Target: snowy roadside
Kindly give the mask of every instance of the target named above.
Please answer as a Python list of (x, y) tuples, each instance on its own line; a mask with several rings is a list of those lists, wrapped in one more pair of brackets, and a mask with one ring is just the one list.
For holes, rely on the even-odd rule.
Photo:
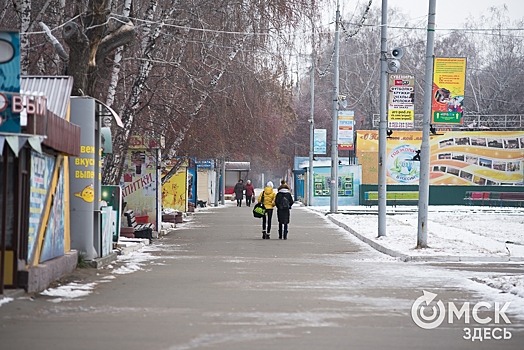
[[(378, 238), (378, 220), (377, 207), (340, 207), (337, 214), (330, 214), (326, 216), (333, 221), (342, 224), (347, 228), (369, 240), (378, 244), (394, 252), (410, 257), (410, 260), (437, 260), (438, 256), (448, 261), (455, 257), (457, 261), (524, 261), (524, 208), (504, 208), (482, 207), (452, 206), (431, 206), (428, 212), (427, 235), (428, 248), (422, 249), (417, 249), (418, 214), (417, 207), (388, 207), (386, 218), (386, 235)], [(307, 207), (311, 211), (326, 215), (330, 209), (326, 207)]]
[[(166, 250), (172, 251), (185, 249), (182, 245), (165, 244), (161, 239), (155, 241), (155, 244), (145, 244), (143, 239), (130, 239), (122, 238), (121, 242), (120, 253), (115, 261), (96, 270), (93, 281), (86, 281), (82, 273), (76, 279), (71, 281), (57, 282), (55, 286), (50, 287), (38, 294), (48, 297), (48, 301), (54, 303), (59, 303), (64, 301), (81, 300), (93, 292), (96, 287), (100, 284), (110, 282), (115, 279), (117, 275), (131, 274), (137, 271), (146, 269), (149, 265), (163, 265), (168, 257), (161, 257), (155, 254), (156, 252)], [(172, 234), (178, 229), (195, 227), (193, 220), (193, 216), (184, 216), (184, 222), (174, 227), (169, 223), (162, 223), (162, 227), (166, 229), (167, 234)], [(0, 307), (14, 300), (15, 298), (7, 296), (0, 296)], [(206, 211), (216, 209), (212, 207), (199, 208), (199, 211)], [(30, 296), (24, 295), (17, 298), (26, 299), (31, 299)]]
[[(417, 207), (388, 207), (386, 218), (386, 236), (378, 237), (378, 220), (377, 207), (353, 206), (355, 207), (338, 207), (338, 214), (329, 214), (329, 207), (307, 207), (307, 209), (328, 221), (333, 222), (375, 249), (404, 261), (419, 261), (483, 263), (496, 262), (511, 264), (519, 264), (524, 262), (524, 208), (505, 208), (462, 206), (431, 206), (428, 211), (428, 249), (417, 249), (418, 214)], [(494, 273), (486, 277), (471, 280), (500, 292), (524, 298), (524, 274), (515, 274), (507, 275)]]

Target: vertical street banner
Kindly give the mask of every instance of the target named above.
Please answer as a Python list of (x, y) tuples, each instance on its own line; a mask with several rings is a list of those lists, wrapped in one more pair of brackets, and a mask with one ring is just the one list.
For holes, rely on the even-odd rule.
[(432, 124), (461, 124), (462, 122), (465, 87), (466, 67), (466, 58), (454, 57), (435, 57), (434, 61), (433, 78), (432, 103)]
[(414, 109), (415, 87), (415, 79), (413, 75), (409, 75), (389, 74), (388, 93), (388, 128), (393, 129), (414, 129), (414, 120), (415, 114)]
[(354, 150), (354, 111), (347, 111), (338, 111), (338, 136), (337, 138), (338, 150)]
[(327, 150), (327, 145), (326, 141), (327, 137), (327, 130), (325, 129), (314, 129), (314, 154), (322, 155), (326, 154)]

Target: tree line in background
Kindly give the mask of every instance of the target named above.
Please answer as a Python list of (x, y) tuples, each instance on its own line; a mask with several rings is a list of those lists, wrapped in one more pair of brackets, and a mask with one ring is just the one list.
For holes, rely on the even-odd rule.
[[(508, 120), (512, 119), (521, 124), (524, 116), (524, 17), (518, 21), (511, 21), (507, 9), (502, 7), (493, 7), (481, 18), (457, 18), (457, 30), (439, 30), (438, 22), (435, 37), (435, 55), (441, 57), (467, 57), (465, 97), (465, 115), (481, 115), (488, 123), (491, 119), (496, 126), (504, 114)], [(347, 96), (348, 110), (355, 110), (356, 129), (377, 129), (373, 124), (373, 115), (379, 115), (381, 14), (380, 10), (370, 11), (364, 25), (358, 26), (355, 19), (348, 21), (342, 17), (340, 49), (340, 93)], [(416, 118), (422, 118), (425, 77), (425, 59), (427, 18), (421, 18), (418, 23), (407, 21), (404, 14), (395, 9), (390, 9), (388, 15), (388, 48), (402, 47), (405, 51), (398, 74), (413, 74), (416, 80), (415, 110)], [(332, 65), (333, 41), (318, 34), (316, 49), (315, 90), (315, 127), (328, 129), (327, 141), (331, 140), (331, 126), (333, 83)], [(296, 135), (301, 155), (307, 155), (309, 150), (308, 120), (310, 113), (310, 78), (309, 73), (295, 89), (295, 99), (300, 122)], [(320, 27), (316, 31), (322, 32)]]
[[(103, 184), (119, 183), (131, 134), (157, 138), (164, 137), (166, 142), (165, 159), (180, 159), (185, 157), (212, 158), (251, 162), (253, 173), (266, 173), (267, 178), (280, 177), (291, 167), (293, 156), (307, 156), (309, 149), (310, 72), (302, 76), (300, 67), (311, 67), (311, 56), (315, 58), (315, 128), (328, 128), (328, 141), (330, 134), (333, 82), (334, 13), (326, 15), (326, 7), (334, 4), (329, 0), (79, 0), (4, 0), (0, 6), (0, 18), (3, 28), (19, 30), (21, 34), (23, 75), (70, 75), (74, 77), (73, 94), (92, 96), (111, 106), (120, 115), (125, 128), (112, 127), (114, 153), (104, 159)], [(489, 114), (520, 114), (523, 108), (524, 78), (523, 31), (507, 28), (523, 28), (523, 21), (511, 23), (504, 7), (494, 9), (484, 18), (468, 20), (465, 30), (437, 31), (435, 55), (467, 57), (466, 113)], [(355, 111), (358, 129), (372, 129), (372, 115), (379, 112), (380, 42), (380, 12), (371, 10), (371, 0), (348, 13), (342, 13), (340, 52), (340, 93), (347, 96), (348, 108)], [(417, 76), (416, 113), (422, 113), (425, 60), (426, 18), (416, 24), (408, 23), (401, 12), (390, 8), (389, 46), (405, 48), (399, 72)]]
[(221, 0), (7, 0), (0, 8), (0, 20), (4, 28), (19, 30), (21, 34), (22, 75), (70, 75), (74, 77), (73, 95), (92, 96), (108, 104), (120, 115), (125, 128), (113, 128), (113, 154), (104, 158), (103, 183), (119, 183), (130, 137), (134, 134), (156, 138), (163, 136), (166, 142), (165, 158), (195, 157), (250, 161), (266, 168), (277, 168), (291, 160), (280, 152), (279, 146), (293, 129), (296, 117), (292, 104), (292, 95), (287, 74), (286, 54), (293, 45), (289, 41), (289, 34), (303, 17), (318, 11), (317, 0), (256, 0), (244, 1)]

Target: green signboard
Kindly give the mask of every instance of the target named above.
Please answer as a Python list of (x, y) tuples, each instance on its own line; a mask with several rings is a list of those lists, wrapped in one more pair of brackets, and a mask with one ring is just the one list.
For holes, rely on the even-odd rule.
[(441, 112), (437, 111), (433, 113), (433, 122), (436, 123), (443, 123), (458, 124), (462, 124), (462, 117), (464, 115), (460, 112)]

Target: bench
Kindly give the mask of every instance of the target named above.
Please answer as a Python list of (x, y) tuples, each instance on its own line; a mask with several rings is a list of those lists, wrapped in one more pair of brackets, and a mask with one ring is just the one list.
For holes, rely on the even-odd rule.
[(175, 224), (184, 222), (183, 221), (183, 213), (179, 211), (173, 211), (175, 212), (171, 212), (162, 214), (162, 222), (175, 223)]
[[(386, 191), (386, 202), (395, 206), (398, 204), (414, 204), (418, 203), (419, 197), (419, 191)], [(364, 201), (365, 205), (370, 206), (374, 204), (378, 204), (378, 191), (369, 191), (364, 193)]]
[(524, 192), (508, 192), (486, 191), (467, 191), (464, 199), (467, 204), (485, 205), (494, 206), (502, 206), (506, 205), (517, 206), (523, 206), (524, 202)]
[(124, 214), (127, 220), (128, 227), (133, 228), (135, 238), (146, 238), (150, 240), (152, 239), (152, 233), (154, 229), (154, 224), (148, 223), (138, 224), (133, 210), (127, 210)]
[(471, 205), (475, 204), (476, 205), (484, 205), (484, 201), (485, 202), (489, 201), (489, 193), (491, 192), (477, 191), (466, 191), (465, 195), (464, 200), (466, 204)]

